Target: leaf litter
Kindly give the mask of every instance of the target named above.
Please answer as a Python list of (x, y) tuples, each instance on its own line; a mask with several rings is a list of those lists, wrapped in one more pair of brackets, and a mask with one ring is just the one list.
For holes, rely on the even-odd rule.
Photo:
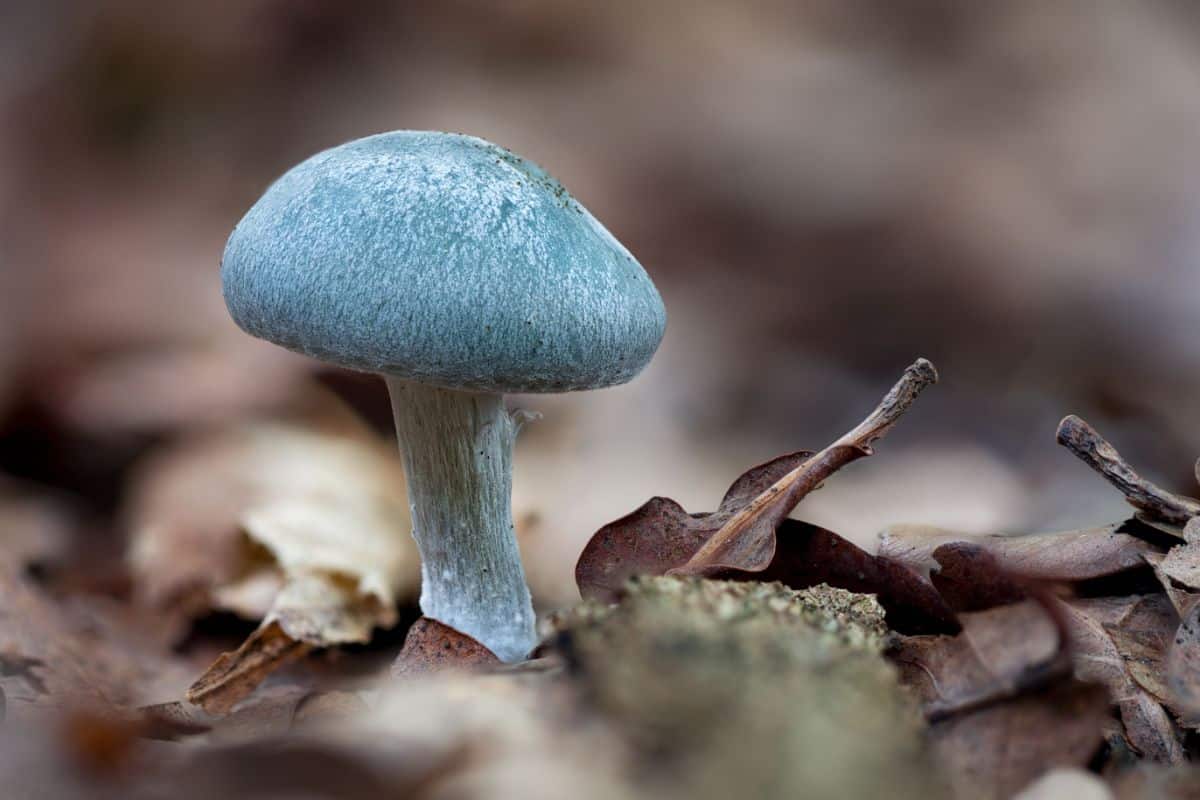
[[(692, 514), (663, 497), (598, 530), (580, 556), (575, 575), (585, 602), (551, 617), (534, 660), (506, 666), (471, 638), (426, 618), (412, 624), (391, 674), (364, 681), (346, 670), (358, 656), (343, 646), (377, 640), (417, 589), (397, 460), (360, 430), (258, 424), (176, 442), (150, 463), (126, 503), (135, 605), (124, 609), (110, 597), (83, 607), (52, 595), (14, 565), (0, 585), (12, 613), (0, 614), (1, 766), (55, 779), (60, 796), (177, 797), (327, 795), (661, 797), (787, 796), (1040, 797), (1066, 784), (1078, 795), (1182, 797), (1200, 783), (1187, 765), (1200, 704), (1195, 502), (1145, 481), (1083, 420), (1065, 419), (1059, 440), (1127, 494), (1137, 519), (1087, 530), (985, 537), (914, 525), (889, 527), (871, 554), (832, 531), (788, 517), (808, 493), (872, 449), (937, 378), (931, 364), (919, 360), (861, 425), (822, 450), (789, 452), (736, 479), (714, 513)], [(197, 623), (220, 609), (259, 623), (242, 645), (203, 669), (199, 657), (137, 627), (155, 613)], [(25, 537), (19, 561), (31, 563), (62, 545), (43, 546)], [(295, 680), (301, 663), (333, 681)]]

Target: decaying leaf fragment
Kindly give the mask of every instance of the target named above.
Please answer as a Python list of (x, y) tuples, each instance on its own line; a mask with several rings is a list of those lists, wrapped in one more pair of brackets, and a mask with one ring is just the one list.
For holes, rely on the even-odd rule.
[[(779, 581), (797, 590), (825, 582), (851, 591), (876, 593), (893, 627), (906, 632), (953, 631), (958, 629), (953, 613), (930, 582), (903, 565), (886, 558), (871, 555), (834, 532), (788, 518), (779, 525), (774, 556), (765, 569), (757, 571), (728, 568), (710, 577), (734, 580)], [(575, 568), (580, 590), (585, 597), (613, 600), (618, 596), (625, 581), (636, 575), (664, 574), (675, 564), (686, 562), (705, 539), (721, 526), (725, 513), (689, 514), (670, 499), (655, 498), (633, 513), (602, 528), (593, 536)], [(736, 481), (721, 505), (722, 510), (730, 506), (729, 498), (744, 496), (744, 490), (783, 468), (799, 454), (792, 454), (752, 469)]]
[(235, 429), (185, 445), (162, 459), (139, 496), (131, 555), (138, 587), (149, 602), (186, 604), (195, 611), (222, 607), (263, 623), (238, 650), (224, 655), (189, 689), (188, 698), (213, 713), (228, 711), (273, 670), (315, 648), (368, 641), (374, 628), (395, 625), (397, 600), (414, 593), (418, 583), (418, 558), (410, 536), (401, 469), (389, 450), (365, 435), (335, 435), (280, 425), (260, 425)]
[(731, 569), (720, 572), (715, 577), (738, 580), (777, 580), (793, 588), (803, 588), (824, 583), (851, 591), (874, 594), (887, 613), (888, 623), (893, 630), (908, 633), (953, 632), (960, 629), (954, 611), (944, 600), (933, 583), (902, 564), (888, 558), (871, 554), (833, 532), (807, 523), (788, 519), (779, 526), (776, 551), (771, 563), (760, 573)]

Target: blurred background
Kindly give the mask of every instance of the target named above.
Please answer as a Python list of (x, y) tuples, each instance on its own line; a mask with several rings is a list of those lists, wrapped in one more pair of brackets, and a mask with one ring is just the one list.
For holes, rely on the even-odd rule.
[[(119, 561), (157, 452), (256, 418), (329, 427), (330, 404), (345, 403), (383, 436), (391, 426), (382, 383), (315, 364), (240, 334), (223, 310), (218, 267), (226, 235), (275, 176), (316, 151), (371, 133), (400, 128), (466, 131), (505, 145), (553, 172), (641, 261), (662, 291), (671, 321), (659, 355), (634, 383), (608, 391), (511, 399), (544, 415), (518, 441), (515, 501), (531, 582), (544, 607), (571, 601), (574, 558), (593, 530), (660, 493), (697, 512), (712, 509), (729, 482), (746, 467), (795, 448), (819, 448), (859, 420), (917, 355), (933, 359), (943, 376), (884, 444), (801, 505), (797, 514), (867, 546), (887, 523), (924, 522), (978, 532), (1042, 530), (1113, 522), (1128, 513), (1120, 497), (1053, 442), (1056, 422), (1069, 411), (1087, 417), (1150, 477), (1191, 495), (1200, 444), (1200, 6), (1183, 0), (1012, 0), (983, 4), (938, 0), (742, 0), (435, 2), (258, 0), (164, 3), (159, 0), (9, 0), (0, 10), (0, 526), (65, 530), (92, 555)], [(222, 503), (216, 464), (178, 502)]]

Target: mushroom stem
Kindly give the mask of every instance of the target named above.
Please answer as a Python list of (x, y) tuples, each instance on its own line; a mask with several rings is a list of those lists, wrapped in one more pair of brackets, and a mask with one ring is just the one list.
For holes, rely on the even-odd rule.
[(448, 390), (386, 375), (406, 475), (415, 538), (422, 560), (421, 606), (423, 613), (474, 638), (507, 662), (524, 659), (536, 644), (535, 619), (516, 541), (511, 512), (511, 453), (516, 431), (501, 394)]

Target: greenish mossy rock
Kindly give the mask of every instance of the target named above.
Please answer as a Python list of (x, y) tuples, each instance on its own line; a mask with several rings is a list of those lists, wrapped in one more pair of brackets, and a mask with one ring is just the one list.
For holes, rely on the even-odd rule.
[(919, 715), (880, 653), (887, 633), (882, 609), (873, 597), (824, 586), (795, 591), (776, 583), (729, 582), (670, 577), (632, 579), (619, 603), (609, 606), (587, 601), (558, 619), (558, 644), (589, 702), (626, 734), (641, 757), (642, 773), (657, 795), (694, 798), (754, 797), (759, 798), (937, 798), (944, 793), (925, 751)]

